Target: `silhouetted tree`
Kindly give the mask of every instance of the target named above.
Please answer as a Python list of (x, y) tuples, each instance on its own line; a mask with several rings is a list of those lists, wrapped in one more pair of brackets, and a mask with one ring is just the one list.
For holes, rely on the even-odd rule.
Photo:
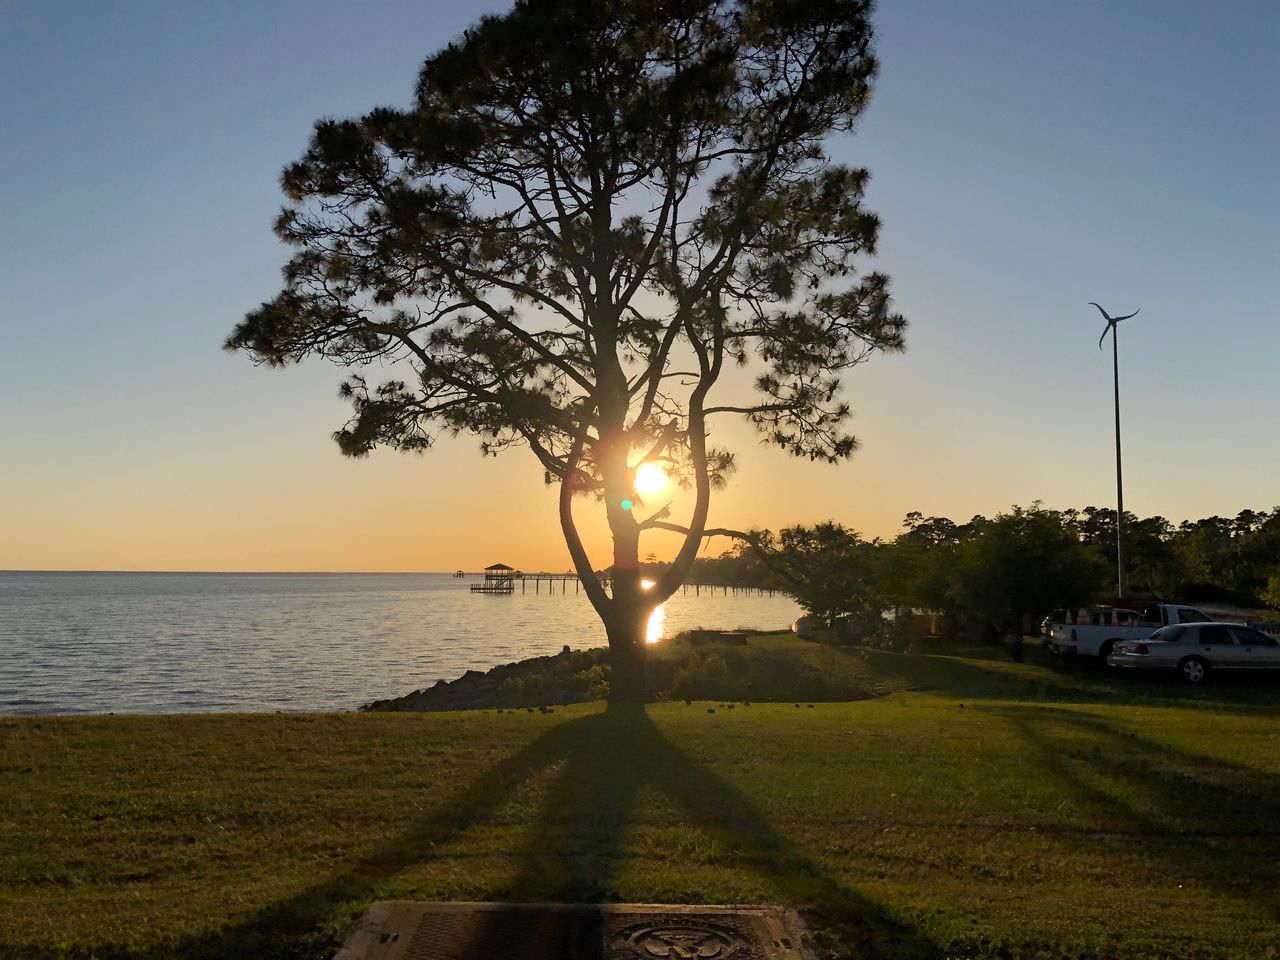
[[(522, 0), (506, 15), (487, 18), (424, 64), (410, 109), (377, 108), (360, 119), (320, 121), (306, 154), (282, 174), (290, 204), (276, 221), (277, 234), (299, 250), (285, 267), (283, 292), (246, 316), (225, 343), (273, 366), (320, 356), (356, 370), (341, 387), (355, 414), (335, 436), (344, 454), (359, 456), (380, 445), (421, 452), (443, 432), (477, 434), (486, 454), (524, 445), (561, 487), (560, 518), (571, 557), (609, 637), (615, 700), (642, 696), (645, 619), (684, 579), (704, 537), (711, 489), (732, 469), (733, 454), (708, 446), (709, 422), (717, 415), (743, 415), (772, 443), (808, 459), (836, 461), (853, 453), (838, 376), (878, 350), (901, 350), (905, 322), (892, 308), (884, 274), (854, 275), (854, 256), (874, 251), (879, 221), (861, 207), (868, 172), (830, 162), (822, 144), (829, 134), (849, 131), (868, 103), (875, 71), (869, 0)], [(633, 486), (636, 464), (644, 460), (668, 463), (696, 493), (688, 524), (671, 523), (663, 509), (639, 518)], [(601, 497), (614, 542), (612, 590), (599, 585), (573, 519), (573, 496)], [(640, 587), (639, 539), (654, 528), (685, 534), (674, 561), (651, 591)], [(712, 400), (712, 390), (732, 365), (756, 364), (755, 396)], [(359, 372), (376, 362), (399, 369), (379, 384)]]
[(946, 518), (933, 517), (925, 518), (920, 512), (910, 512), (904, 520), (905, 531), (892, 541), (880, 546), (875, 570), (880, 592), (887, 604), (899, 609), (924, 610), (947, 614), (957, 614), (957, 604), (949, 592), (958, 546), (972, 536), (978, 524), (987, 522), (979, 517), (966, 524), (957, 524)]
[[(1126, 510), (1125, 515), (1125, 548), (1129, 590), (1132, 595), (1165, 598), (1174, 597), (1185, 578), (1186, 566), (1182, 555), (1175, 546), (1175, 528), (1162, 516), (1142, 518)], [(1084, 542), (1096, 547), (1113, 567), (1116, 561), (1115, 512), (1111, 509), (1090, 506), (1081, 511), (1067, 510), (1061, 512)]]
[(778, 576), (778, 585), (825, 628), (831, 629), (840, 618), (851, 618), (859, 629), (878, 619), (883, 605), (878, 595), (872, 566), (877, 545), (861, 540), (856, 533), (833, 521), (782, 529), (776, 539), (767, 534), (758, 535), (760, 546)]
[(1031, 508), (1017, 507), (978, 527), (974, 535), (959, 545), (948, 593), (961, 608), (979, 616), (1010, 637), (1015, 655), (1020, 654), (1022, 634), (1028, 623), (1053, 608), (1086, 604), (1099, 594), (1107, 574), (1107, 564), (1094, 547), (1081, 541), (1066, 518), (1056, 511), (1045, 510), (1034, 504)]

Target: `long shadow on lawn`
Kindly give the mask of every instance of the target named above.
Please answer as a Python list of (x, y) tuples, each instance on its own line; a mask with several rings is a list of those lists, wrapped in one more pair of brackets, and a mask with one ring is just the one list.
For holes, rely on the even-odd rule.
[(1008, 721), (1025, 739), (1040, 763), (1062, 783), (1072, 798), (1095, 822), (1086, 834), (1130, 837), (1134, 852), (1147, 860), (1162, 861), (1170, 878), (1199, 880), (1217, 895), (1231, 895), (1256, 905), (1269, 896), (1274, 921), (1280, 921), (1280, 900), (1272, 893), (1280, 884), (1280, 829), (1276, 822), (1276, 802), (1280, 794), (1280, 777), (1219, 759), (1182, 750), (1141, 735), (1119, 723), (1076, 710), (1043, 706), (989, 705), (978, 709)]
[[(683, 813), (684, 825), (709, 836), (733, 853), (733, 867), (755, 874), (784, 904), (809, 907), (811, 921), (859, 957), (882, 957), (886, 948), (912, 956), (933, 952), (918, 932), (896, 919), (881, 905), (837, 880), (774, 829), (765, 815), (742, 792), (693, 761), (661, 734), (643, 711), (612, 711), (564, 722), (476, 779), (433, 816), (337, 875), (209, 935), (139, 953), (97, 954), (112, 960), (141, 960), (161, 957), (206, 958), (318, 958), (332, 953), (329, 928), (345, 909), (361, 908), (384, 890), (387, 882), (405, 869), (438, 856), (437, 848), (490, 817), (513, 792), (544, 769), (553, 773), (539, 817), (517, 857), (522, 869), (509, 886), (493, 892), (511, 902), (596, 902), (610, 900), (623, 863), (622, 839), (640, 790), (650, 785), (668, 797)], [(481, 933), (472, 955), (486, 959), (510, 954), (497, 926)]]
[(1118, 703), (1201, 708), (1250, 715), (1280, 716), (1280, 677), (1238, 676), (1215, 676), (1201, 689), (1163, 677), (1129, 673), (1119, 674), (1113, 669), (1097, 664), (1070, 661), (1037, 653), (1020, 665), (997, 655), (975, 656), (959, 651), (955, 653), (908, 654), (875, 652), (870, 655), (871, 664), (879, 672), (908, 681), (916, 688), (961, 699), (1022, 700), (1063, 703)]
[(772, 827), (767, 818), (744, 793), (690, 759), (658, 731), (644, 711), (598, 715), (564, 733), (564, 768), (547, 794), (539, 825), (533, 830), (520, 858), (525, 867), (508, 892), (510, 900), (605, 901), (617, 899), (613, 887), (626, 857), (620, 845), (641, 789), (654, 788), (678, 807), (684, 824), (712, 840), (716, 849), (731, 851), (731, 868), (759, 877), (776, 902), (807, 907), (809, 919), (840, 947), (859, 957), (883, 957), (885, 949), (912, 956), (933, 952), (925, 938), (878, 903), (838, 880)]

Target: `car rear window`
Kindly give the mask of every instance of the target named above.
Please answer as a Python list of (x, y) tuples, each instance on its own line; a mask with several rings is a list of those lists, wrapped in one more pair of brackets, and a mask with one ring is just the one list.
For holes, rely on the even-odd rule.
[(1167, 642), (1179, 642), (1182, 638), (1185, 632), (1185, 628), (1179, 625), (1174, 625), (1161, 628), (1153, 633), (1150, 639), (1153, 640)]
[(1197, 610), (1189, 608), (1183, 608), (1178, 611), (1179, 623), (1193, 623), (1206, 622), (1211, 619), (1201, 612)]
[(1218, 625), (1204, 625), (1199, 628), (1199, 641), (1201, 645), (1232, 645), (1233, 642), (1230, 631), (1226, 626)]
[(1246, 627), (1236, 626), (1231, 628), (1237, 642), (1241, 644), (1255, 644), (1265, 646), (1269, 646), (1273, 645), (1275, 641), (1262, 632), (1252, 628)]

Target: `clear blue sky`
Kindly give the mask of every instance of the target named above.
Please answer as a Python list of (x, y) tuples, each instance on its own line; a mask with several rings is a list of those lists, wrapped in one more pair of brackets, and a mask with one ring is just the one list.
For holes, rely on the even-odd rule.
[[(873, 171), (870, 205), (885, 221), (879, 267), (892, 274), (900, 306), (912, 321), (907, 355), (873, 362), (848, 380), (864, 450), (839, 470), (794, 464), (749, 446), (740, 477), (712, 520), (773, 525), (834, 516), (870, 534), (892, 534), (907, 509), (963, 517), (1041, 498), (1051, 505), (1111, 504), (1110, 360), (1095, 347), (1102, 324), (1087, 301), (1142, 314), (1121, 328), (1128, 505), (1179, 519), (1280, 503), (1280, 109), (1280, 3), (885, 0), (877, 16), (883, 78), (861, 130), (836, 153)], [(482, 465), (469, 440), (419, 459), (385, 456), (358, 465), (341, 461), (328, 436), (346, 413), (334, 394), (339, 372), (319, 362), (281, 375), (220, 352), (220, 340), (245, 310), (275, 293), (284, 252), (271, 233), (279, 168), (301, 152), (314, 119), (407, 102), (421, 58), (460, 32), (484, 8), (424, 2), (0, 2), (0, 567), (449, 567), (453, 552), (381, 541), (406, 525), (388, 502), (411, 498), (427, 518), (514, 477), (538, 484), (535, 464)], [(541, 490), (528, 501), (540, 512), (522, 549), (564, 555)], [(784, 510), (768, 494), (783, 469), (803, 506)], [(303, 539), (298, 553), (261, 544)]]

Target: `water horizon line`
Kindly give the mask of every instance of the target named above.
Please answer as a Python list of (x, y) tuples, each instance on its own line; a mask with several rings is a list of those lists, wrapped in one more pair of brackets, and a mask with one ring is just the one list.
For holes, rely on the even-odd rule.
[(173, 575), (206, 576), (220, 575), (235, 576), (302, 576), (389, 575), (444, 575), (453, 576), (456, 571), (450, 570), (188, 570), (166, 569), (82, 569), (0, 568), (0, 575), (11, 574), (121, 575)]

